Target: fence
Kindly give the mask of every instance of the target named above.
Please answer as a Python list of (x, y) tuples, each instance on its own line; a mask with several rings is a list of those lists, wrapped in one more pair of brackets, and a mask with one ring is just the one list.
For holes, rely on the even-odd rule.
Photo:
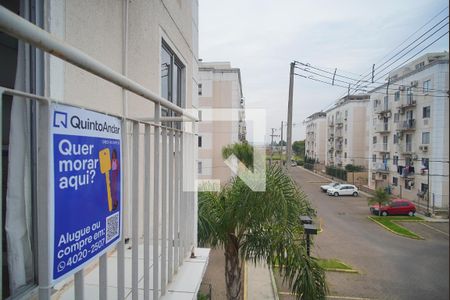
[[(195, 118), (187, 114), (179, 107), (155, 94), (128, 78), (100, 63), (79, 50), (53, 38), (51, 35), (0, 6), (0, 30), (62, 59), (144, 98), (155, 104), (155, 117), (152, 122), (127, 118), (122, 115), (115, 116), (122, 120), (123, 147), (122, 166), (124, 170), (123, 195), (123, 203), (130, 211), (131, 254), (126, 253), (124, 238), (116, 245), (114, 254), (106, 253), (98, 258), (98, 278), (94, 280), (98, 285), (99, 299), (108, 299), (108, 290), (113, 286), (116, 290), (118, 299), (124, 299), (130, 292), (133, 299), (139, 299), (142, 285), (145, 299), (157, 299), (167, 292), (167, 285), (189, 255), (196, 242), (196, 196), (194, 187), (195, 175), (195, 134), (159, 125), (162, 121), (181, 122), (187, 119), (182, 117), (164, 118), (160, 117), (161, 105), (194, 122)], [(49, 209), (50, 182), (48, 164), (50, 159), (49, 138), (49, 116), (52, 99), (0, 87), (0, 94), (9, 94), (17, 97), (18, 101), (33, 100), (34, 117), (32, 150), (37, 160), (32, 167), (36, 175), (33, 185), (36, 193), (33, 214), (37, 219), (36, 223), (39, 242), (36, 249), (39, 255), (35, 257), (39, 283), (38, 289), (39, 299), (50, 299), (52, 291), (50, 276), (52, 270), (49, 261), (50, 251), (49, 246), (51, 222), (51, 213)], [(73, 277), (75, 299), (84, 299), (85, 282), (84, 269), (77, 271)], [(108, 272), (108, 266), (117, 269), (115, 281), (111, 279), (112, 272)], [(122, 223), (127, 227), (127, 219)]]

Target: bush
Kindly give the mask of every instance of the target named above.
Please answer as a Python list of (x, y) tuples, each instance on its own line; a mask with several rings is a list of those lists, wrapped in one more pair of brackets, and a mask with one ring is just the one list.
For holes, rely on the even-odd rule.
[(345, 170), (348, 172), (360, 172), (365, 170), (366, 169), (362, 166), (355, 165), (351, 164), (347, 164), (345, 167)]
[(330, 175), (331, 176), (336, 177), (345, 181), (347, 180), (347, 171), (343, 169), (332, 166), (327, 166), (326, 169), (326, 174)]

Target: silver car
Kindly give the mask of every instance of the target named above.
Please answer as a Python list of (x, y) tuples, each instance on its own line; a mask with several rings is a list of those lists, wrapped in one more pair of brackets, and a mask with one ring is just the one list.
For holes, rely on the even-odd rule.
[(333, 196), (335, 196), (352, 195), (356, 197), (359, 194), (358, 189), (356, 186), (348, 184), (340, 184), (340, 185), (330, 188), (327, 191), (328, 195)]
[(331, 183), (324, 185), (320, 186), (320, 188), (323, 192), (327, 192), (328, 189), (335, 187), (341, 184), (337, 182), (331, 182)]

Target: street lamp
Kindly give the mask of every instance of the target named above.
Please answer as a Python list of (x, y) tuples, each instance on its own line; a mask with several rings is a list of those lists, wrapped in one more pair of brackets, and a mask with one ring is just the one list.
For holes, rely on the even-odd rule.
[(312, 221), (311, 217), (307, 216), (300, 216), (300, 221), (303, 226), (304, 230), (305, 235), (306, 233), (306, 245), (307, 255), (310, 256), (310, 235), (317, 235), (317, 228), (313, 223), (312, 225)]

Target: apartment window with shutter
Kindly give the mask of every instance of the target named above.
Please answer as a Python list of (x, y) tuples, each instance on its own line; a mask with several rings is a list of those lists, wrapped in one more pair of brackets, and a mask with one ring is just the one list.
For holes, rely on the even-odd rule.
[(202, 146), (202, 136), (198, 136), (198, 148), (201, 148)]
[(198, 174), (202, 174), (202, 162), (200, 161), (198, 161)]
[(394, 101), (399, 101), (400, 99), (400, 91), (396, 91), (394, 95)]
[(392, 180), (392, 185), (394, 186), (398, 186), (398, 178), (397, 177), (393, 177)]
[(422, 135), (422, 144), (429, 144), (430, 142), (430, 132), (423, 132)]
[(399, 113), (394, 113), (394, 123), (398, 123), (399, 121)]
[(376, 154), (373, 154), (372, 157), (372, 162), (376, 162)]
[(431, 107), (429, 106), (425, 106), (427, 107), (423, 107), (423, 118), (430, 118), (431, 114)]
[(399, 157), (395, 155), (393, 157), (393, 165), (398, 165), (398, 163)]
[(423, 91), (424, 93), (428, 93), (430, 91), (431, 85), (431, 80), (427, 80), (423, 82)]
[(373, 144), (376, 144), (377, 142), (377, 138), (375, 135), (373, 138)]

